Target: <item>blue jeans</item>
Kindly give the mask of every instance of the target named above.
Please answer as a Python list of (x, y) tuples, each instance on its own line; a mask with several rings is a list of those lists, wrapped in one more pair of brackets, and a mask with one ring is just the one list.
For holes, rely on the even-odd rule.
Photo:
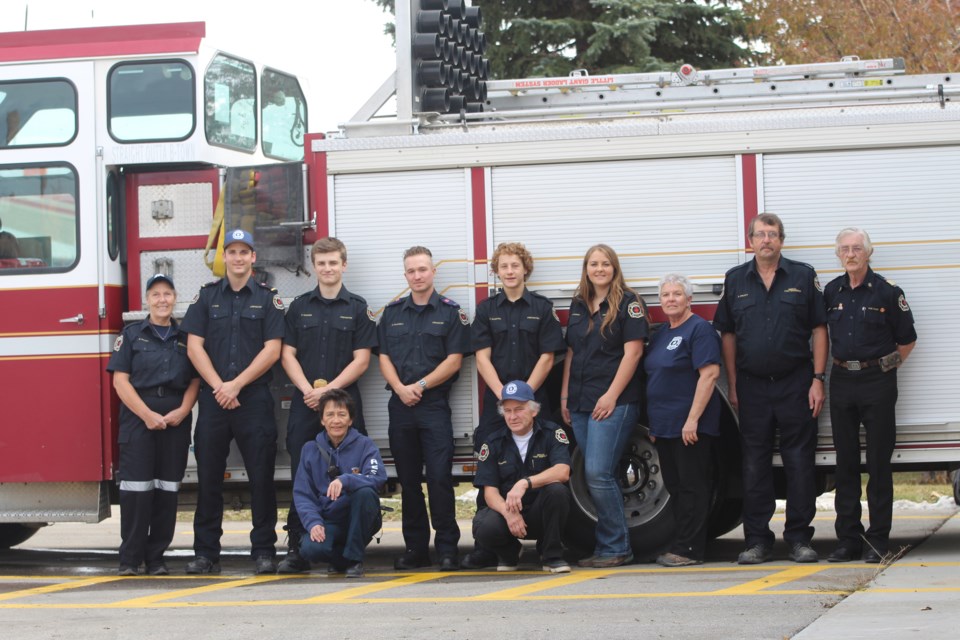
[(348, 517), (342, 520), (325, 522), (325, 540), (321, 544), (310, 539), (310, 531), (306, 532), (301, 540), (300, 551), (301, 555), (311, 562), (325, 561), (338, 569), (344, 569), (350, 564), (363, 561), (365, 549), (381, 526), (381, 519), (379, 497), (376, 491), (369, 487), (364, 487), (350, 494), (350, 508)]
[(572, 426), (577, 443), (583, 454), (587, 485), (597, 513), (596, 542), (594, 555), (601, 557), (631, 554), (631, 546), (623, 506), (623, 495), (616, 474), (618, 463), (636, 425), (639, 414), (639, 403), (627, 403), (616, 407), (609, 417), (601, 421), (594, 420), (589, 412), (571, 412)]

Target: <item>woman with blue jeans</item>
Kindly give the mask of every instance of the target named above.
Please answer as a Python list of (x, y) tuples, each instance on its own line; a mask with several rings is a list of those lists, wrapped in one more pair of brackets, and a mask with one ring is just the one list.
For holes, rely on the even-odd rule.
[(609, 246), (598, 244), (587, 250), (583, 263), (581, 278), (571, 305), (566, 337), (568, 348), (564, 366), (561, 399), (563, 418), (573, 429), (577, 444), (583, 454), (587, 485), (597, 513), (596, 543), (593, 555), (579, 562), (579, 566), (601, 568), (618, 566), (631, 562), (633, 558), (623, 507), (623, 495), (615, 474), (619, 460), (638, 420), (642, 383), (636, 374), (649, 328), (645, 306), (637, 294), (626, 286), (617, 254)]

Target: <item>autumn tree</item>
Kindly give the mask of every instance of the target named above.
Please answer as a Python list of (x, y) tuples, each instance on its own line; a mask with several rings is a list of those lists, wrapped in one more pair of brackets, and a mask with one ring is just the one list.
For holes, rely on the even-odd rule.
[[(756, 53), (747, 46), (747, 18), (729, 0), (569, 0), (562, 2), (551, 0), (474, 0), (470, 3), (481, 8), (493, 76), (500, 78), (567, 75), (571, 70), (583, 68), (595, 74), (651, 71), (678, 68), (684, 61), (702, 69), (733, 67), (751, 63)], [(395, 0), (372, 0), (392, 11)]]
[(751, 26), (753, 37), (766, 43), (770, 50), (764, 63), (801, 63), (835, 61), (844, 56), (855, 55), (865, 59), (876, 58), (903, 57), (909, 73), (943, 72), (960, 69), (960, 32), (957, 27), (960, 16), (960, 2), (954, 0), (743, 0), (743, 12), (753, 19)]

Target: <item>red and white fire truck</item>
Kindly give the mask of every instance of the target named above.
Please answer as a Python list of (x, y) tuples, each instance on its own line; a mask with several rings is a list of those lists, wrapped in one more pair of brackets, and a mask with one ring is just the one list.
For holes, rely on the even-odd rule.
[[(960, 280), (960, 109), (954, 101), (959, 85), (950, 74), (906, 75), (899, 60), (857, 60), (798, 66), (625, 75), (486, 81), (481, 108), (443, 99), (429, 111), (415, 83), (419, 63), (404, 42), (416, 39), (417, 17), (405, 2), (397, 2), (398, 71), (355, 117), (331, 134), (306, 134), (306, 103), (296, 77), (206, 45), (202, 23), (3, 34), (0, 46), (0, 224), (19, 241), (19, 255), (0, 259), (0, 546), (16, 545), (40, 525), (60, 521), (98, 521), (109, 515), (116, 459), (117, 401), (104, 367), (124, 319), (143, 317), (142, 282), (153, 272), (171, 273), (178, 285), (180, 314), (210, 273), (202, 260), (214, 212), (222, 196), (227, 219), (254, 232), (258, 240), (257, 277), (269, 281), (287, 301), (314, 286), (307, 250), (314, 238), (334, 234), (350, 248), (346, 286), (366, 297), (375, 313), (405, 290), (400, 256), (410, 244), (430, 246), (438, 262), (437, 287), (470, 312), (497, 287), (487, 262), (498, 242), (523, 241), (537, 259), (529, 287), (553, 299), (563, 321), (587, 246), (602, 241), (618, 250), (629, 284), (643, 294), (657, 320), (657, 280), (667, 272), (685, 273), (695, 284), (695, 311), (711, 319), (727, 269), (751, 258), (745, 227), (760, 211), (778, 212), (786, 224), (786, 255), (815, 265), (823, 283), (840, 273), (832, 239), (846, 225), (867, 228), (876, 246), (875, 268), (905, 288), (921, 341), (901, 373), (895, 469), (956, 469), (960, 464), (960, 393), (954, 378), (960, 358), (959, 306), (949, 295)], [(634, 546), (655, 547), (669, 537), (673, 522), (655, 451), (640, 424), (619, 469)], [(736, 418), (726, 407), (711, 517), (712, 532), (726, 532), (740, 521), (740, 481)], [(474, 467), (471, 442), (482, 392), (474, 364), (469, 358), (453, 393), (456, 478), (468, 482)], [(367, 428), (390, 466), (384, 384), (375, 363), (361, 382)], [(576, 455), (572, 486), (577, 509), (570, 540), (585, 543), (593, 510)], [(283, 435), (291, 386), (278, 376), (279, 486), (288, 491), (290, 470)], [(834, 460), (828, 416), (823, 415), (816, 460), (824, 489)], [(228, 462), (227, 504), (245, 504), (243, 464), (236, 454)], [(378, 111), (396, 94), (397, 116), (380, 117)], [(190, 468), (185, 483), (184, 504), (196, 474)]]

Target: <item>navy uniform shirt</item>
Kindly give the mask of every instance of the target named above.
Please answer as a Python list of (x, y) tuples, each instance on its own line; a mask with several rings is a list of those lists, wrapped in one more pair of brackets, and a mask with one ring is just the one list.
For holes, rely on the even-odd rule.
[[(183, 392), (197, 375), (187, 356), (186, 338), (173, 319), (170, 327), (152, 328), (148, 320), (144, 320), (126, 326), (116, 340), (107, 368), (111, 372), (121, 372), (129, 374), (131, 385), (138, 390), (163, 387), (172, 392)], [(164, 340), (159, 336), (168, 336)]]
[[(401, 382), (406, 385), (417, 382), (431, 372), (451, 354), (470, 354), (469, 321), (465, 311), (453, 300), (440, 296), (435, 290), (425, 306), (414, 305), (410, 296), (395, 300), (385, 308), (378, 329), (380, 355), (387, 355), (396, 369)], [(434, 389), (447, 391), (457, 378), (456, 374)]]
[(868, 268), (867, 274), (861, 286), (850, 288), (849, 277), (846, 273), (836, 278), (825, 287), (824, 296), (830, 332), (832, 355), (843, 361), (856, 360), (865, 361), (877, 359), (893, 352), (898, 345), (910, 344), (917, 339), (912, 313), (901, 288)]
[[(519, 450), (509, 429), (505, 426), (493, 433), (481, 447), (478, 456), (478, 466), (473, 485), (481, 489), (487, 486), (497, 487), (503, 498), (519, 480), (536, 475), (558, 464), (570, 465), (569, 440), (564, 430), (553, 423), (538, 417), (534, 419), (533, 434), (528, 444), (526, 460), (521, 459)], [(539, 489), (528, 489), (522, 501), (525, 506), (533, 502)]]
[[(204, 338), (204, 347), (218, 375), (225, 381), (231, 381), (247, 368), (263, 348), (268, 340), (284, 337), (284, 320), (283, 305), (275, 290), (249, 279), (239, 292), (233, 291), (227, 278), (205, 284), (188, 309), (181, 325), (182, 331)], [(250, 384), (266, 384), (272, 378), (269, 370)]]
[(491, 361), (499, 379), (503, 382), (514, 380), (528, 380), (541, 355), (565, 351), (565, 346), (560, 323), (554, 312), (552, 302), (547, 298), (525, 288), (521, 298), (511, 303), (504, 292), (480, 302), (472, 326), (472, 346), (474, 351), (491, 347)]
[(312, 384), (316, 379), (325, 379), (328, 383), (338, 376), (353, 360), (353, 351), (377, 347), (377, 334), (376, 325), (364, 299), (342, 287), (334, 299), (323, 298), (317, 286), (312, 290), (296, 298), (291, 304), (285, 318), (285, 343), (297, 350), (296, 356), (308, 381)]
[[(609, 303), (605, 300), (601, 303), (598, 312), (591, 317), (589, 309), (585, 302), (576, 297), (571, 305), (565, 342), (573, 351), (568, 389), (567, 407), (571, 411), (592, 411), (600, 397), (607, 392), (617, 372), (624, 354), (624, 343), (636, 340), (646, 341), (650, 332), (645, 305), (633, 294), (625, 293), (618, 310), (616, 320), (601, 333), (601, 325), (609, 310)], [(617, 405), (640, 401), (642, 394), (642, 377), (634, 375), (617, 400)]]
[(731, 269), (726, 274), (723, 294), (714, 317), (714, 327), (722, 333), (734, 333), (736, 337), (736, 368), (754, 376), (765, 377), (781, 377), (812, 361), (810, 342), (812, 329), (826, 323), (822, 292), (815, 271), (811, 266), (781, 256), (771, 288), (767, 290), (756, 268), (756, 258)]

